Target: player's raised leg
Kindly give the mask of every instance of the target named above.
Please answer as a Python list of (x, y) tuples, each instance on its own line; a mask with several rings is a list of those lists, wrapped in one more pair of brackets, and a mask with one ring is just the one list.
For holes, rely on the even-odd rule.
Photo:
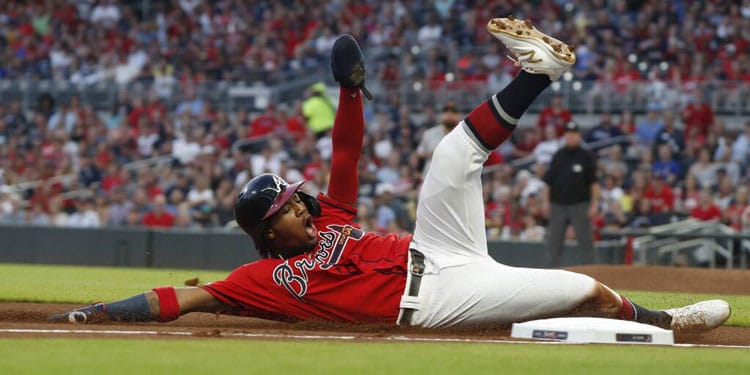
[[(680, 308), (658, 311), (650, 310), (631, 302), (597, 281), (594, 291), (569, 315), (603, 316), (635, 321), (683, 331), (713, 329), (727, 320), (731, 312), (729, 305), (725, 301), (719, 300), (704, 301)], [(530, 22), (509, 17), (492, 19), (487, 25), (488, 31), (505, 45), (525, 72), (548, 76), (552, 80), (557, 80), (576, 60), (575, 54), (570, 46), (536, 29)], [(514, 104), (523, 104), (527, 99), (522, 95), (528, 95), (530, 89), (527, 87), (517, 92), (523, 97), (521, 101), (505, 98), (498, 94), (495, 109), (503, 107), (513, 120), (522, 114)], [(515, 97), (518, 88), (511, 89), (512, 83), (507, 90), (511, 97)], [(485, 129), (475, 125), (474, 129)], [(534, 85), (530, 84), (533, 92)]]
[[(489, 151), (497, 147), (511, 135), (519, 119), (536, 97), (575, 62), (575, 55), (569, 46), (535, 29), (529, 22), (508, 18), (497, 18), (489, 22), (488, 31), (505, 44), (522, 71), (506, 88), (478, 106), (442, 141), (435, 151), (430, 169), (422, 186), (412, 247), (424, 252), (441, 270), (433, 286), (431, 274), (425, 277), (423, 303), (426, 308), (416, 312), (412, 322), (429, 326), (468, 323), (517, 321), (533, 317), (570, 316), (593, 316), (633, 320), (666, 328), (687, 330), (715, 328), (729, 317), (729, 308), (724, 301), (709, 301), (674, 310), (660, 311), (649, 310), (633, 303), (599, 282), (586, 276), (559, 270), (544, 270), (524, 269), (474, 261), (477, 255), (487, 256), (485, 233), (481, 192), (481, 167)], [(443, 298), (430, 298), (432, 289), (462, 297), (463, 306), (446, 306)], [(465, 266), (446, 268), (464, 262)], [(493, 284), (487, 290), (480, 285)], [(464, 311), (465, 305), (471, 305), (471, 309)], [(472, 268), (479, 272), (464, 272)]]
[[(522, 70), (508, 86), (479, 105), (450, 133), (443, 139), (434, 152), (430, 168), (423, 184), (417, 210), (417, 221), (412, 244), (414, 248), (431, 253), (433, 259), (440, 267), (459, 263), (467, 257), (487, 254), (484, 216), (480, 214), (484, 210), (481, 191), (481, 168), (489, 153), (505, 141), (513, 132), (519, 119), (533, 102), (546, 88), (575, 62), (575, 57), (568, 46), (557, 47), (557, 41), (537, 31), (518, 37), (505, 36), (503, 32), (494, 33), (492, 29), (496, 24), (494, 19), (488, 27), (507, 47)], [(508, 20), (507, 29), (519, 28), (524, 24)], [(556, 53), (558, 48), (565, 53)]]

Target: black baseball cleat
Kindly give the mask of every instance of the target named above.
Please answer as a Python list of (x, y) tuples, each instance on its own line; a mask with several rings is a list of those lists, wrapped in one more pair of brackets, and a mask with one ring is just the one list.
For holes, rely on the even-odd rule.
[(331, 50), (331, 66), (334, 79), (340, 86), (348, 88), (359, 88), (368, 99), (372, 100), (373, 96), (365, 86), (366, 72), (363, 54), (356, 40), (351, 35), (345, 34), (337, 38)]

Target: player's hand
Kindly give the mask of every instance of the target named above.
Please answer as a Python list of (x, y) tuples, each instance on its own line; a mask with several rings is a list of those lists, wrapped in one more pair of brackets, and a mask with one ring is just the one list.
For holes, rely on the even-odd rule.
[(372, 96), (365, 86), (366, 72), (364, 57), (360, 48), (356, 40), (351, 35), (345, 34), (338, 37), (332, 46), (331, 57), (331, 66), (334, 80), (342, 86), (348, 88), (359, 88), (368, 99), (372, 100)]
[(78, 324), (83, 324), (97, 320), (103, 320), (102, 318), (106, 316), (104, 313), (104, 305), (100, 303), (59, 314), (55, 314), (50, 317), (50, 321), (55, 322), (68, 322)]

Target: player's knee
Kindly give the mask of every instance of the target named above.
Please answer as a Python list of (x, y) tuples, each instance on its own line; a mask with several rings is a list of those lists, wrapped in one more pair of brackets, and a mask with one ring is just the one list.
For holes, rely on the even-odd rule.
[(605, 285), (597, 281), (595, 291), (596, 296), (595, 299), (598, 302), (599, 310), (608, 315), (616, 316), (619, 312), (622, 306), (622, 300), (620, 296), (615, 292), (611, 289)]

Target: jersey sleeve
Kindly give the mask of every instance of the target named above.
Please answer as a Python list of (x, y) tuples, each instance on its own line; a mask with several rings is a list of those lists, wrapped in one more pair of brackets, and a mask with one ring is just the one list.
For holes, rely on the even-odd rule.
[(341, 87), (340, 91), (339, 106), (336, 112), (332, 134), (333, 150), (329, 185), (327, 195), (334, 200), (347, 205), (353, 205), (357, 198), (359, 188), (358, 179), (358, 167), (364, 136), (364, 119), (362, 98), (359, 89), (349, 89)]
[(318, 198), (324, 216), (332, 217), (336, 221), (346, 223), (351, 223), (355, 218), (357, 214), (357, 208), (349, 204), (343, 203), (321, 193)]
[(271, 269), (256, 262), (238, 267), (223, 280), (216, 281), (200, 286), (205, 290), (224, 304), (229, 307), (229, 311), (224, 311), (231, 314), (280, 321), (295, 321), (298, 320), (282, 313), (283, 309), (283, 302), (279, 300), (275, 294), (271, 292), (268, 282), (263, 283), (263, 278), (259, 276), (259, 272), (271, 273)]

